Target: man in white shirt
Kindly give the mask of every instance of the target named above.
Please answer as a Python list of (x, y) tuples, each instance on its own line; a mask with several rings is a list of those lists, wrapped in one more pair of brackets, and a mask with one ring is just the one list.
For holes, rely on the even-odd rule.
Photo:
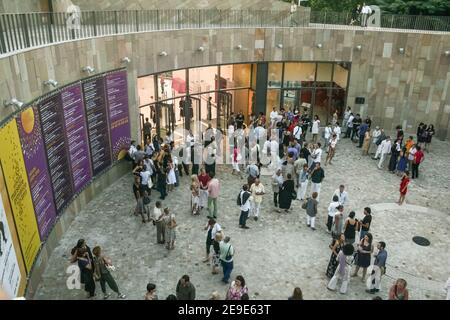
[(381, 155), (380, 160), (378, 164), (378, 168), (381, 169), (383, 168), (384, 162), (391, 150), (391, 141), (389, 135), (381, 144)]
[(346, 123), (346, 128), (347, 126), (346, 132), (344, 138), (346, 138), (350, 137), (350, 135), (353, 129), (353, 121), (354, 117), (353, 113), (350, 113), (350, 115)]
[(161, 202), (157, 201), (154, 208), (153, 213), (153, 217), (152, 217), (156, 227), (157, 233), (157, 243), (160, 244), (164, 244), (165, 242), (165, 226), (163, 218), (164, 215), (161, 209)]
[(302, 130), (300, 122), (299, 121), (293, 131), (294, 138), (296, 139), (299, 144), (303, 144), (301, 143), (302, 131)]
[(373, 151), (374, 147), (376, 149), (377, 147), (376, 142), (378, 141), (378, 137), (381, 135), (381, 131), (379, 126), (376, 126), (374, 130), (372, 132), (372, 142), (370, 147), (369, 148), (369, 154), (374, 153)]
[(345, 190), (345, 186), (344, 185), (340, 185), (339, 189), (336, 189), (333, 195), (333, 199), (335, 195), (336, 196), (338, 197), (339, 204), (343, 206), (345, 206), (349, 203), (348, 194)]
[(278, 112), (277, 112), (275, 107), (274, 107), (272, 112), (270, 114), (271, 128), (274, 128), (276, 123), (278, 120), (278, 116), (279, 116)]
[(250, 208), (251, 208), (250, 198), (251, 194), (248, 190), (248, 185), (244, 185), (242, 189), (239, 194), (240, 202), (240, 208), (241, 212), (239, 220), (239, 227), (245, 229), (249, 229), (248, 225), (247, 227), (246, 225), (246, 221), (248, 217)]
[(270, 144), (270, 151), (271, 165), (271, 169), (275, 170), (276, 169), (279, 167), (279, 155), (278, 157), (279, 149), (279, 144), (276, 139), (276, 137), (272, 137)]
[(188, 147), (193, 148), (195, 144), (195, 138), (192, 132), (192, 130), (189, 130), (189, 132), (186, 138), (186, 143)]
[(367, 27), (367, 20), (369, 16), (372, 12), (372, 10), (369, 6), (364, 3), (362, 8), (361, 11), (362, 18), (361, 21), (361, 26), (363, 27)]
[(135, 160), (135, 153), (137, 152), (136, 143), (133, 139), (131, 142), (131, 143), (130, 147), (128, 151), (128, 153), (131, 159)]
[(331, 234), (331, 230), (334, 217), (337, 211), (337, 207), (340, 205), (338, 196), (334, 195), (331, 203), (329, 204), (328, 209), (328, 214), (326, 226), (327, 226), (327, 232)]
[(335, 135), (336, 133), (337, 141), (339, 141), (341, 132), (341, 130), (340, 126), (337, 123), (334, 125), (333, 132)]
[(311, 156), (313, 158), (313, 162), (310, 168), (310, 172), (311, 171), (316, 167), (316, 163), (321, 163), (321, 158), (323, 150), (321, 148), (321, 143), (317, 143), (316, 146), (316, 147), (312, 153)]
[(204, 230), (207, 230), (206, 251), (206, 256), (205, 260), (202, 261), (204, 262), (209, 262), (210, 248), (213, 244), (217, 233), (222, 231), (222, 230), (221, 226), (217, 223), (215, 219), (211, 218), (210, 218)]

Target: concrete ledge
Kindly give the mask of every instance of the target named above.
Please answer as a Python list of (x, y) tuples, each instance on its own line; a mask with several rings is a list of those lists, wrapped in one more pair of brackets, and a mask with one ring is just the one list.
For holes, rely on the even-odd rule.
[(54, 226), (47, 239), (42, 245), (41, 249), (27, 278), (27, 285), (25, 293), (25, 297), (28, 299), (33, 299), (36, 290), (41, 280), (43, 274), (47, 266), (48, 261), (53, 251), (56, 247), (64, 234), (68, 229), (75, 218), (86, 206), (91, 201), (114, 182), (129, 172), (131, 167), (128, 161), (120, 161), (99, 177), (92, 181), (90, 185), (79, 194), (66, 209)]

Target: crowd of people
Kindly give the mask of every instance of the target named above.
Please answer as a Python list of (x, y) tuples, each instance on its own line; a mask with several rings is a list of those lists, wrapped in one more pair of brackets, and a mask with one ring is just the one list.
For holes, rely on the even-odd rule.
[[(256, 222), (261, 216), (261, 205), (269, 192), (261, 180), (261, 170), (265, 168), (274, 172), (271, 178), (274, 212), (292, 213), (292, 203), (298, 200), (305, 213), (306, 226), (315, 232), (322, 184), (325, 178), (324, 166), (331, 165), (340, 139), (349, 139), (362, 149), (362, 155), (373, 155), (373, 159), (379, 159), (378, 166), (381, 170), (390, 153), (389, 171), (401, 177), (399, 205), (404, 202), (411, 170), (413, 179), (418, 177), (419, 166), (424, 158), (422, 148), (430, 150), (431, 138), (434, 134), (433, 126), (419, 125), (416, 143), (411, 135), (404, 141), (404, 132), (399, 125), (394, 143), (378, 126), (371, 131), (372, 122), (370, 118), (363, 119), (348, 107), (343, 116), (342, 127), (338, 122), (338, 113), (334, 112), (332, 119), (324, 128), (320, 139), (320, 118), (316, 115), (310, 120), (308, 109), (280, 110), (273, 109), (268, 118), (262, 113), (250, 116), (247, 125), (243, 113), (231, 114), (228, 122), (227, 139), (222, 139), (223, 130), (210, 127), (198, 138), (190, 130), (181, 146), (176, 148), (170, 131), (163, 140), (144, 127), (146, 142), (143, 148), (132, 141), (127, 158), (132, 162), (133, 192), (136, 202), (133, 214), (141, 217), (143, 223), (152, 222), (156, 229), (156, 241), (170, 250), (175, 249), (177, 221), (175, 215), (161, 203), (180, 183), (182, 175), (190, 176), (190, 213), (196, 216), (207, 210), (205, 262), (210, 262), (212, 275), (219, 274), (222, 266), (222, 282), (228, 284), (234, 267), (233, 260), (235, 251), (230, 236), (226, 236), (219, 222), (217, 201), (220, 193), (220, 182), (216, 175), (216, 159), (221, 153), (222, 145), (228, 145), (233, 173), (243, 178), (247, 174), (247, 180), (237, 195), (236, 203), (240, 211), (238, 226), (243, 229), (248, 229), (247, 220), (252, 217)], [(330, 235), (330, 259), (324, 274), (330, 279), (326, 287), (335, 292), (340, 282), (339, 293), (346, 294), (351, 279), (362, 269), (361, 281), (365, 282), (369, 293), (377, 293), (380, 289), (381, 277), (385, 274), (387, 257), (386, 242), (375, 241), (370, 231), (372, 220), (371, 207), (364, 208), (364, 218), (358, 221), (355, 211), (348, 210), (349, 196), (343, 184), (331, 196), (327, 214), (326, 230)], [(119, 290), (110, 272), (111, 260), (103, 256), (99, 247), (93, 249), (94, 256), (83, 240), (72, 251), (72, 262), (78, 262), (89, 297), (95, 293), (95, 280), (99, 280), (105, 299), (109, 297), (105, 287), (106, 282), (119, 298), (125, 297)], [(188, 275), (183, 275), (176, 287), (176, 294), (170, 295), (166, 299), (195, 300), (195, 288)], [(244, 277), (239, 275), (231, 283), (224, 297), (230, 300), (250, 299)], [(390, 299), (409, 299), (405, 280), (399, 279), (389, 291)], [(145, 300), (158, 299), (155, 283), (148, 283)], [(303, 299), (302, 290), (297, 287), (289, 299), (294, 300)], [(154, 191), (159, 192), (159, 199), (150, 210), (150, 204)], [(220, 299), (220, 293), (213, 292), (210, 299)], [(201, 160), (206, 152), (209, 161), (204, 165)], [(307, 141), (308, 128), (311, 134)]]

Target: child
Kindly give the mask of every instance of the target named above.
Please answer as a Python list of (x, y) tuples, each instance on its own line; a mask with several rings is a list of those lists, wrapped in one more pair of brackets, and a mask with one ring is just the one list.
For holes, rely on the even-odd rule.
[(406, 169), (408, 164), (408, 160), (406, 154), (406, 152), (402, 151), (400, 151), (400, 155), (399, 160), (397, 166), (397, 175), (399, 176), (403, 176), (403, 173)]

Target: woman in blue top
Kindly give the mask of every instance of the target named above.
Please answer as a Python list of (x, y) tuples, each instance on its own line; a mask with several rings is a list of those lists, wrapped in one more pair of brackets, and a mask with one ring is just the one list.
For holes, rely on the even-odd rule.
[(403, 175), (403, 173), (407, 168), (408, 160), (404, 151), (400, 151), (399, 162), (398, 160), (397, 169), (397, 173), (399, 176)]

